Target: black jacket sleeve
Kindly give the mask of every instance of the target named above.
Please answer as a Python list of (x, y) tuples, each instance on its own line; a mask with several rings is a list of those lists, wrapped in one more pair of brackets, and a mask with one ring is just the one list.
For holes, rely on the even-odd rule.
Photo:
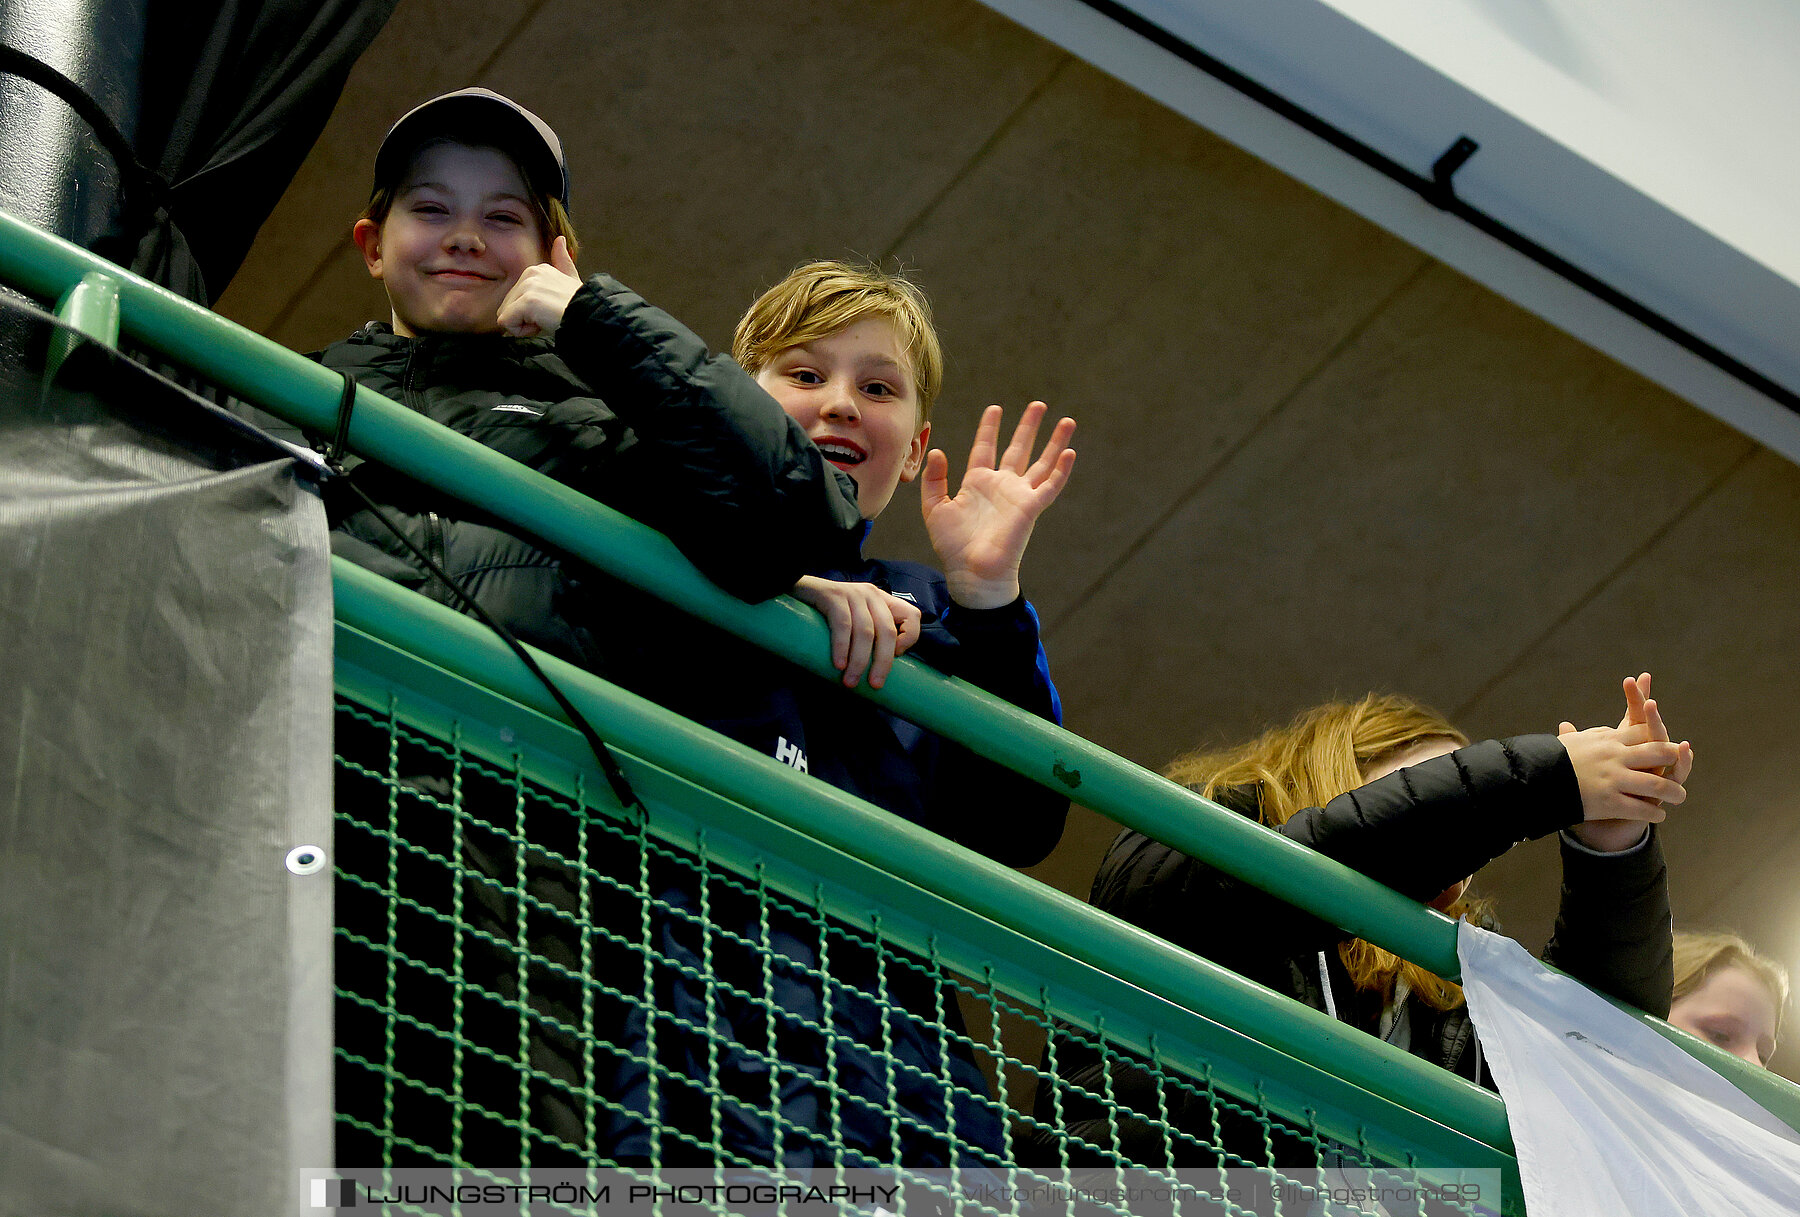
[[(946, 741), (932, 788), (930, 819), (938, 831), (1008, 866), (1028, 866), (1043, 860), (1061, 839), (1069, 804), (1066, 796)], [(1036, 612), (1022, 597), (1007, 606), (989, 610), (966, 609), (949, 603), (942, 624), (957, 640), (954, 674), (1033, 715), (1060, 724), (1062, 709), (1048, 670)]]
[[(1566, 751), (1554, 737), (1545, 735), (1483, 742), (1396, 772), (1291, 817), (1278, 832), (1414, 898), (1426, 901), (1524, 839), (1545, 835), (1580, 819), (1579, 788)], [(1331, 946), (1345, 937), (1343, 931), (1139, 833), (1127, 832), (1116, 841), (1096, 876), (1091, 902), (1168, 940), (1279, 988), (1290, 956)], [(1254, 793), (1234, 791), (1233, 808), (1254, 817)]]
[(827, 463), (806, 436), (771, 397), (729, 357), (712, 353), (692, 331), (606, 274), (592, 275), (569, 303), (556, 336), (556, 354), (631, 427), (635, 440), (627, 459), (605, 465), (606, 487), (579, 487), (663, 531), (710, 579), (741, 598), (758, 601), (786, 591), (825, 553), (840, 547), (862, 525), (853, 480)]
[(1286, 836), (1420, 901), (1428, 900), (1524, 840), (1540, 837), (1581, 820), (1579, 789), (1567, 751), (1553, 735), (1533, 735), (1478, 743), (1396, 772), (1338, 797), (1322, 808), (1302, 810), (1277, 830)]
[(1599, 854), (1583, 849), (1565, 834), (1562, 840), (1563, 881), (1557, 922), (1543, 958), (1575, 978), (1656, 1016), (1666, 1018), (1673, 998), (1672, 923), (1664, 855), (1653, 825), (1641, 847), (1616, 854)]

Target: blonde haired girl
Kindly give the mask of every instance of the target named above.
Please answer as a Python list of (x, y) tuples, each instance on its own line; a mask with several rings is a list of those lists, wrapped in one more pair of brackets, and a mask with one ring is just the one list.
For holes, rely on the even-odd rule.
[[(1564, 884), (1558, 922), (1545, 958), (1591, 985), (1657, 1014), (1667, 1012), (1671, 985), (1669, 909), (1662, 852), (1650, 823), (1664, 818), (1655, 801), (1681, 802), (1692, 749), (1669, 742), (1643, 676), (1625, 682), (1629, 713), (1619, 726), (1473, 743), (1441, 715), (1408, 698), (1383, 694), (1316, 707), (1244, 744), (1185, 755), (1167, 767), (1167, 776), (1301, 844), (1444, 911), (1486, 919), (1486, 909), (1466, 893), (1469, 876), (1520, 840), (1563, 831)], [(1090, 900), (1095, 906), (1490, 1088), (1459, 987), (1134, 830), (1118, 836), (1096, 875)], [(1100, 1147), (1116, 1125), (1127, 1155), (1150, 1166), (1165, 1162), (1164, 1138), (1152, 1122), (1095, 1107), (1084, 1095), (1111, 1094), (1118, 1105), (1153, 1113), (1159, 1089), (1143, 1070), (1114, 1056), (1110, 1064), (1087, 1041), (1059, 1032), (1056, 1083), (1070, 1131)], [(1172, 1165), (1210, 1165), (1213, 1115), (1197, 1092), (1175, 1094), (1168, 1119), (1195, 1137), (1175, 1139)], [(1311, 1161), (1312, 1150), (1276, 1126), (1277, 1158)], [(1045, 1083), (1037, 1102), (1040, 1121), (1049, 1113), (1051, 1084)], [(1221, 1126), (1227, 1144), (1238, 1134)]]
[(1789, 994), (1789, 977), (1780, 963), (1760, 954), (1742, 937), (1729, 932), (1681, 932), (1674, 935), (1674, 984), (1669, 1023), (1761, 1067), (1766, 1067), (1775, 1049)]
[[(1293, 722), (1233, 748), (1185, 753), (1167, 766), (1164, 775), (1215, 800), (1238, 788), (1255, 791), (1259, 821), (1272, 827), (1286, 823), (1296, 812), (1328, 803), (1332, 798), (1413, 762), (1469, 745), (1468, 737), (1435, 711), (1403, 696), (1371, 694), (1352, 704), (1330, 703), (1303, 712)], [(1434, 1010), (1447, 1011), (1462, 1004), (1461, 988), (1362, 939), (1339, 943), (1338, 953), (1356, 990), (1392, 994), (1400, 984)], [(1469, 897), (1465, 881), (1445, 890), (1432, 904), (1451, 917), (1468, 916), (1479, 924), (1492, 923), (1490, 902)]]

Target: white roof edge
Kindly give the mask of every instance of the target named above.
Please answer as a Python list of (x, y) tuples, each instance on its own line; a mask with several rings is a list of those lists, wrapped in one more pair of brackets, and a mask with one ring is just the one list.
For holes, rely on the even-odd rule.
[[(1431, 134), (1393, 135), (1385, 148), (1369, 115), (1333, 114), (1320, 101), (1329, 88), (1299, 86), (1271, 65), (1269, 48), (1246, 52), (1221, 35), (1198, 48), (1424, 175), (1433, 159), (1465, 129), (1484, 146), (1455, 178), (1458, 196), (1786, 388), (1800, 386), (1800, 355), (1776, 337), (1800, 316), (1800, 288), (1426, 66), (1370, 34), (1383, 57), (1404, 59), (1435, 103), (1426, 109), (1448, 134), (1436, 145)], [(1404, 186), (1078, 0), (983, 0), (986, 5), (1325, 195), (1664, 387), (1788, 459), (1800, 464), (1800, 414), (1478, 229), (1430, 205)], [(1508, 181), (1551, 180), (1584, 202), (1562, 215), (1522, 214), (1531, 203), (1508, 194)], [(1340, 13), (1320, 8), (1322, 22), (1340, 27), (1350, 23)], [(1147, 13), (1171, 5), (1149, 1), (1126, 5)]]

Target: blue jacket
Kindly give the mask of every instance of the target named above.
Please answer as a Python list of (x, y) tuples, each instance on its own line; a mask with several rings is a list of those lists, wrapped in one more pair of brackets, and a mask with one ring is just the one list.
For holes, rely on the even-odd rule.
[[(716, 1157), (803, 1167), (842, 1159), (848, 1166), (898, 1160), (914, 1167), (999, 1161), (1004, 1121), (970, 1047), (955, 995), (916, 957), (891, 947), (873, 950), (867, 936), (770, 897), (766, 974), (758, 900), (730, 879), (712, 878), (706, 892), (712, 941), (704, 941), (699, 920), (700, 879), (691, 865), (665, 858), (654, 870), (658, 907), (653, 928), (658, 1124), (698, 1134), (699, 1145), (665, 1132), (659, 1155), (665, 1164), (710, 1162)], [(664, 662), (659, 699), (717, 730), (902, 817), (1012, 866), (1031, 865), (1046, 856), (1062, 835), (1067, 799), (882, 710), (873, 703), (728, 638), (708, 637), (684, 653), (703, 656), (706, 673), (675, 680)], [(938, 573), (917, 564), (868, 560), (848, 547), (813, 572), (837, 580), (870, 582), (919, 605), (923, 634), (911, 654), (1051, 721), (1060, 721), (1060, 706), (1045, 663), (1035, 611), (1023, 599), (993, 611), (954, 606)], [(613, 1043), (638, 1049), (618, 1055), (600, 1091), (620, 1096), (607, 1137), (618, 1161), (649, 1159), (649, 1029), (642, 1007), (633, 1007)], [(722, 1095), (714, 1121), (712, 1077)]]
[[(655, 662), (656, 699), (751, 747), (1010, 866), (1028, 866), (1042, 860), (1059, 841), (1068, 803), (1052, 792), (967, 752), (839, 687), (804, 674), (752, 647), (720, 638), (701, 647), (705, 671), (671, 682), (667, 654)], [(909, 654), (939, 670), (959, 677), (1031, 713), (1060, 724), (1062, 707), (1048, 671), (1036, 610), (1023, 599), (994, 610), (970, 610), (952, 603), (941, 574), (918, 563), (866, 559), (847, 543), (808, 572), (837, 581), (871, 583), (918, 606), (922, 615), (921, 638)]]

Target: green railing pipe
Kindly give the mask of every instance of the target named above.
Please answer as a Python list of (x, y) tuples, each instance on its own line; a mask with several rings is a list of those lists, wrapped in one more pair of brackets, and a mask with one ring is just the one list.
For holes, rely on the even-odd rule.
[[(1003, 926), (897, 876), (881, 857), (866, 862), (616, 746), (612, 751), (648, 809), (648, 831), (676, 847), (705, 857), (707, 866), (788, 896), (803, 907), (876, 931), (884, 944), (928, 958), (1032, 1018), (1064, 1019), (1091, 1030), (1102, 1028), (1113, 1049), (1153, 1058), (1169, 1073), (1209, 1080), (1222, 1094), (1252, 1097), (1267, 1112), (1364, 1150), (1377, 1161), (1418, 1164), (1422, 1178), (1441, 1183), (1466, 1181), (1466, 1171), (1496, 1169), (1502, 1173), (1506, 1217), (1523, 1215), (1516, 1159), (1436, 1120), (1339, 1077), (1314, 1062), (1282, 1052), (1243, 1030), (1200, 1014), (1045, 944), (1033, 930)], [(458, 754), (518, 775), (596, 815), (626, 818), (592, 765), (586, 743), (574, 729), (340, 621), (336, 628), (338, 694), (433, 740), (453, 741)], [(1361, 1034), (1339, 1024), (1331, 1034), (1354, 1038)], [(768, 759), (742, 749), (749, 763), (768, 765)], [(1073, 899), (1046, 887), (1053, 902)]]
[[(541, 652), (538, 661), (609, 744), (706, 787), (796, 832), (883, 870), (982, 919), (1027, 931), (1044, 946), (1243, 1034), (1496, 1150), (1512, 1153), (1504, 1106), (1498, 1096), (1372, 1037), (1351, 1033), (1329, 1016), (1250, 981), (822, 782), (801, 777), (788, 766)], [(510, 650), (478, 622), (345, 561), (332, 560), (339, 622), (539, 713), (561, 720), (556, 703)]]
[(54, 334), (45, 359), (45, 381), (54, 379), (66, 359), (84, 338), (107, 348), (116, 348), (120, 329), (118, 286), (112, 276), (101, 272), (89, 272), (57, 302), (55, 312), (59, 321), (70, 329)]
[[(1458, 975), (1454, 925), (1449, 919), (1051, 724), (910, 660), (902, 660), (882, 691), (860, 690), (894, 711), (1148, 834), (1438, 973)], [(517, 525), (552, 545), (831, 680), (826, 628), (816, 613), (786, 598), (750, 607), (707, 582), (660, 534), (366, 389), (360, 389), (349, 438), (352, 449)], [(81, 249), (0, 212), (0, 278), (43, 298), (56, 298), (92, 270), (106, 270), (118, 281), (123, 327), (129, 336), (299, 426), (324, 434), (334, 429), (341, 379), (330, 371)]]

